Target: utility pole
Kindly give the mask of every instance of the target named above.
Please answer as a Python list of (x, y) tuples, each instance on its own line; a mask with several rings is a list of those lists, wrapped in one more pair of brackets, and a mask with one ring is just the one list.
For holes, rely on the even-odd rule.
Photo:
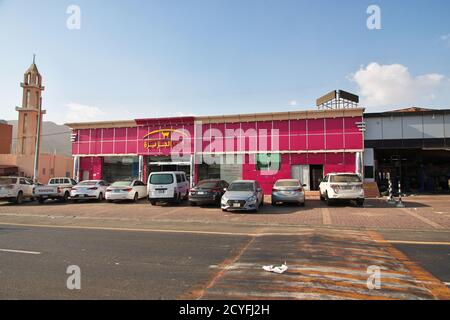
[(33, 179), (34, 183), (37, 183), (39, 178), (39, 162), (40, 146), (41, 126), (41, 114), (42, 96), (38, 102), (39, 106), (38, 107), (38, 113), (37, 130), (37, 134), (35, 150), (34, 169)]

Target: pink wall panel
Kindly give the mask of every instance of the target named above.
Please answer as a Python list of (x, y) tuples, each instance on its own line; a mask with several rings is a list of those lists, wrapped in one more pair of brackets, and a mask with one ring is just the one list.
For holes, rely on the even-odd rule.
[(114, 138), (114, 130), (113, 128), (111, 129), (103, 129), (103, 141), (112, 141)]
[(126, 128), (116, 128), (115, 131), (115, 140), (118, 141), (125, 141), (127, 139), (126, 130), (127, 132)]
[(114, 152), (114, 146), (113, 148), (114, 143), (111, 141), (104, 141), (102, 145), (102, 150), (103, 154), (113, 154)]
[(326, 133), (328, 134), (333, 133), (338, 134), (342, 134), (343, 132), (343, 130), (344, 122), (342, 118), (338, 118), (334, 119), (325, 119), (326, 125)]
[(103, 159), (102, 157), (82, 157), (80, 160), (80, 180), (83, 176), (82, 172), (85, 171), (89, 171), (89, 179), (93, 180), (102, 179), (102, 175)]
[(363, 149), (363, 135), (359, 132), (355, 133), (345, 134), (345, 149)]
[(126, 141), (122, 140), (123, 141), (118, 140), (120, 141), (116, 141), (114, 147), (114, 153), (117, 154), (125, 154), (126, 152)]
[(325, 140), (324, 135), (308, 135), (308, 149), (311, 150), (321, 150), (325, 149)]
[(90, 139), (90, 130), (88, 129), (82, 129), (78, 131), (78, 141), (83, 142), (89, 141)]
[(291, 154), (290, 157), (291, 161), (290, 159), (292, 165), (306, 165), (308, 162), (308, 158), (307, 154)]
[(346, 117), (344, 121), (345, 121), (345, 131), (346, 133), (351, 132), (359, 132), (359, 129), (356, 124), (358, 122), (362, 122), (362, 117)]
[(326, 156), (326, 162), (327, 164), (344, 165), (344, 153), (327, 153)]
[(308, 134), (323, 134), (324, 132), (324, 119), (309, 119), (307, 125), (308, 126), (307, 128)]
[(79, 145), (79, 154), (89, 154), (89, 142), (80, 142)]
[[(330, 150), (349, 149), (363, 149), (363, 138), (354, 123), (361, 121), (361, 116), (347, 119), (340, 118), (332, 119), (314, 119), (304, 120), (248, 122), (204, 125), (203, 131), (209, 128), (216, 128), (225, 134), (225, 127), (234, 130), (242, 128), (244, 132), (250, 129), (267, 129), (267, 135), (261, 135), (258, 140), (258, 149), (260, 150), (267, 146), (267, 151), (302, 150), (319, 150), (326, 149)], [(170, 154), (170, 150), (163, 149), (159, 150), (149, 150), (144, 148), (143, 137), (149, 132), (160, 129), (186, 129), (193, 137), (193, 124), (172, 123), (165, 121), (164, 123), (153, 125), (146, 125), (135, 128), (97, 129), (87, 130), (79, 130), (79, 142), (89, 141), (92, 135), (92, 143), (88, 145), (80, 144), (80, 154), (120, 153), (141, 154)], [(226, 142), (232, 141), (234, 146), (231, 150), (218, 149), (219, 152), (228, 151), (238, 151), (240, 145), (247, 151), (250, 147), (250, 142), (248, 138), (228, 137), (218, 144), (224, 146)], [(272, 145), (271, 132), (272, 127), (278, 130), (279, 135), (274, 137), (279, 146)], [(202, 142), (202, 151), (209, 151), (210, 138)], [(73, 153), (78, 154), (78, 145), (74, 143)], [(110, 143), (115, 139), (116, 143), (113, 148)], [(327, 133), (326, 140), (323, 134), (325, 129)], [(126, 139), (126, 143), (120, 143)], [(345, 137), (342, 130), (346, 132)], [(193, 141), (190, 149), (192, 150)], [(291, 135), (288, 135), (290, 129)]]
[[(227, 123), (225, 128), (224, 139), (224, 145), (225, 151), (230, 152), (239, 150), (239, 144), (240, 138), (235, 136), (235, 135), (240, 128), (240, 124), (238, 123)], [(227, 132), (227, 130), (232, 130), (231, 132)]]
[(327, 134), (326, 139), (326, 149), (329, 150), (334, 150), (343, 149), (344, 145), (344, 139), (342, 134)]
[(292, 120), (291, 119), (290, 124), (291, 135), (306, 134), (306, 120)]
[(137, 128), (128, 128), (127, 131), (128, 140), (130, 141), (131, 140), (136, 140), (137, 138)]
[(306, 150), (307, 148), (307, 144), (306, 135), (301, 135), (297, 136), (291, 136), (290, 139), (291, 150), (295, 151), (296, 150)]
[(313, 154), (314, 153), (309, 153), (308, 156), (308, 164), (312, 165), (317, 164), (315, 165), (320, 165), (325, 163), (325, 154), (321, 153)]

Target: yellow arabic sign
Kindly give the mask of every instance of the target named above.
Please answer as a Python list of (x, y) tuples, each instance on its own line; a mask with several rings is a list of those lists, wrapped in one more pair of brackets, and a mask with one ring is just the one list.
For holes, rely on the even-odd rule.
[(156, 149), (171, 148), (175, 146), (179, 141), (172, 141), (172, 134), (177, 133), (183, 136), (188, 136), (185, 132), (179, 130), (171, 129), (159, 129), (161, 130), (156, 130), (149, 133), (144, 136), (144, 149)]

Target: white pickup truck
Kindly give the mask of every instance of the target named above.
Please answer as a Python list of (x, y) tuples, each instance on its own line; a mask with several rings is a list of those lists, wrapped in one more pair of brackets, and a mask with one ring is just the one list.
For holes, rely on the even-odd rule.
[(42, 205), (47, 199), (66, 201), (69, 199), (71, 190), (74, 185), (78, 184), (72, 179), (63, 177), (61, 178), (54, 178), (50, 179), (47, 185), (43, 186), (39, 186), (35, 187), (34, 192), (34, 198), (35, 196)]

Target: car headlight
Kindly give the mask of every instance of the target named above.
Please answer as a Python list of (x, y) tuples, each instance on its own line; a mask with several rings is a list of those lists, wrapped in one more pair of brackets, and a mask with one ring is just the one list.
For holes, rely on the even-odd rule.
[(252, 196), (246, 200), (248, 201), (246, 202), (256, 202), (256, 196)]
[(221, 201), (224, 203), (228, 202), (228, 199), (224, 196), (222, 196)]

